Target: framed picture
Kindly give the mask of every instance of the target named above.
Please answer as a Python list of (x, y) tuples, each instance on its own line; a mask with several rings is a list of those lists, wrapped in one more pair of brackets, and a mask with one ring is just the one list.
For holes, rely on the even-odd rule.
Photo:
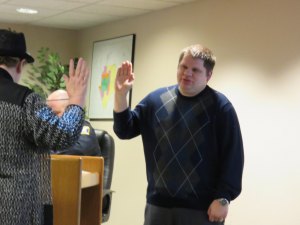
[[(134, 59), (135, 35), (133, 34), (124, 36), (106, 40), (98, 41), (94, 42), (93, 47), (92, 69), (91, 72), (90, 95), (88, 113), (90, 120), (112, 120), (113, 118), (114, 95), (115, 89), (114, 90), (115, 80), (116, 76), (118, 67), (122, 64), (122, 62), (127, 60), (133, 63)], [(131, 96), (132, 92), (130, 90), (128, 102), (131, 107)]]

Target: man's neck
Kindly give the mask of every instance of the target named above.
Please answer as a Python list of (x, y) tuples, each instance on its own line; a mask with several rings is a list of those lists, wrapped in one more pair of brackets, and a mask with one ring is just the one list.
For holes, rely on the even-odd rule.
[(15, 83), (16, 83), (20, 80), (18, 79), (19, 77), (18, 75), (15, 67), (8, 67), (5, 65), (0, 65), (0, 69), (1, 68), (7, 71), (12, 78)]

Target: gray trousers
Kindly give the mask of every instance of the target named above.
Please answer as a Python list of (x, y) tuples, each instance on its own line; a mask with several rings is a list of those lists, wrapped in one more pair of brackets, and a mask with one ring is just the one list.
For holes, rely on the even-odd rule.
[(197, 210), (181, 208), (167, 208), (155, 206), (156, 205), (147, 204), (145, 210), (145, 218), (144, 225), (224, 225), (224, 222), (211, 222), (208, 220), (208, 216), (206, 211)]

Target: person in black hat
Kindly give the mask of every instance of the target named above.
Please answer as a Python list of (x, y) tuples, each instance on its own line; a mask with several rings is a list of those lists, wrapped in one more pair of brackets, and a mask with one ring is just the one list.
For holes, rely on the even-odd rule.
[(59, 118), (46, 104), (41, 97), (28, 88), (18, 84), (23, 69), (26, 64), (34, 62), (34, 58), (27, 52), (25, 38), (23, 33), (19, 33), (8, 30), (0, 29), (0, 192), (1, 190), (0, 199), (1, 204), (0, 211), (0, 225), (50, 225), (53, 221), (51, 195), (50, 162), (50, 149), (57, 149), (66, 148), (75, 143), (80, 135), (84, 121), (84, 112), (83, 108), (85, 101), (89, 71), (84, 60), (80, 58), (75, 69), (74, 67), (74, 61), (70, 59), (70, 67), (69, 76), (65, 76), (66, 89), (69, 96), (69, 103), (63, 115)]

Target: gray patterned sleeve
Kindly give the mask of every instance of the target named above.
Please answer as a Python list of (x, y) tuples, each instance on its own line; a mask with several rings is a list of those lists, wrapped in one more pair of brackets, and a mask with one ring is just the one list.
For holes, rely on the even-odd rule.
[(65, 112), (62, 117), (58, 117), (45, 103), (36, 93), (32, 93), (25, 99), (24, 109), (26, 121), (25, 124), (25, 131), (26, 135), (30, 141), (33, 141), (35, 145), (39, 147), (39, 149), (46, 151), (50, 149), (54, 150), (59, 149), (66, 148), (72, 145), (78, 138), (80, 134), (83, 124), (84, 120), (84, 110), (79, 106), (75, 105), (71, 105), (66, 108)]

